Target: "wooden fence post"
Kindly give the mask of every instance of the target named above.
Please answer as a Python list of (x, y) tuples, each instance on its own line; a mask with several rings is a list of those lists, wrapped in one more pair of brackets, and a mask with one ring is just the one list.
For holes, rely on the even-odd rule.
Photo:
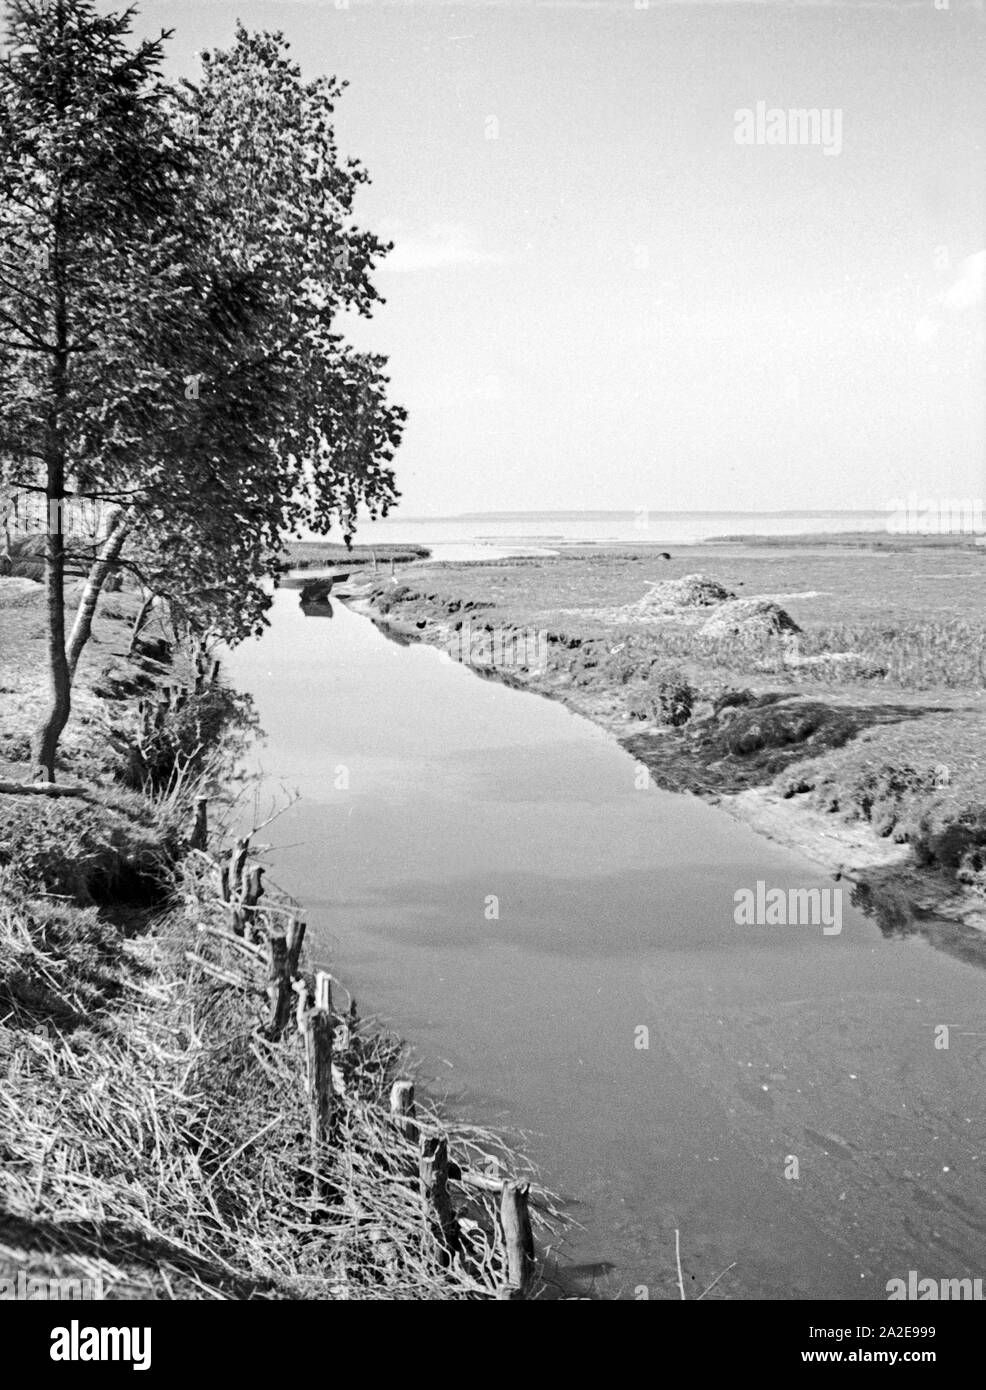
[(390, 1109), (395, 1127), (403, 1133), (411, 1145), (417, 1148), (419, 1140), (419, 1129), (415, 1121), (415, 1092), (413, 1083), (406, 1081), (394, 1082), (390, 1096)]
[(311, 1143), (315, 1162), (319, 1145), (330, 1137), (334, 1096), (332, 1078), (332, 1032), (331, 975), (322, 971), (316, 973), (314, 1007), (305, 1014), (305, 1037), (308, 1089), (311, 1118)]
[(507, 1278), (497, 1291), (497, 1299), (507, 1301), (518, 1301), (526, 1299), (534, 1269), (534, 1245), (528, 1205), (529, 1183), (503, 1182), (500, 1213), (507, 1261)]
[(267, 991), (271, 1009), (268, 1035), (275, 1039), (281, 1036), (289, 1021), (294, 1004), (295, 982), (306, 928), (306, 924), (298, 919), (292, 919), (286, 932), (270, 931), (268, 937), (268, 978)]
[(285, 934), (281, 932), (270, 932), (268, 939), (268, 977), (267, 992), (270, 1003), (270, 1020), (268, 1026), (268, 1036), (274, 1040), (280, 1037), (289, 1020), (292, 1006), (292, 995), (291, 978), (288, 967), (288, 946)]
[(419, 1172), (425, 1226), (433, 1229), (442, 1254), (442, 1263), (448, 1265), (460, 1248), (460, 1232), (448, 1189), (449, 1175), (448, 1142), (445, 1137), (430, 1136), (423, 1139), (419, 1162)]
[(242, 875), (249, 848), (249, 837), (241, 837), (236, 840), (230, 859), (230, 890), (234, 897), (238, 896), (242, 890)]
[(287, 929), (287, 969), (289, 982), (293, 982), (299, 971), (300, 959), (306, 931), (306, 923), (298, 918), (292, 918)]
[(262, 865), (252, 863), (247, 870), (245, 877), (245, 884), (242, 895), (244, 930), (248, 929), (251, 934), (256, 931), (258, 920), (257, 904), (264, 891), (262, 883), (262, 876), (265, 871)]
[(232, 928), (235, 934), (240, 936), (244, 935), (246, 916), (243, 907), (244, 884), (243, 873), (249, 849), (249, 837), (239, 837), (236, 841), (230, 856), (228, 875), (228, 891), (232, 909)]
[(208, 839), (208, 798), (204, 796), (197, 796), (195, 802), (195, 820), (190, 842), (192, 848), (205, 850)]

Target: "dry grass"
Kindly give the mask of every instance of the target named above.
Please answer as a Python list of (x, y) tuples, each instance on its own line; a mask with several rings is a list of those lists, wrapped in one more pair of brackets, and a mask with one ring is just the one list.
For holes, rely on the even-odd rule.
[[(86, 1027), (63, 1027), (50, 1009), (42, 1028), (34, 1005), (6, 994), (0, 1044), (9, 1079), (1, 1094), (0, 1257), (6, 1269), (102, 1278), (105, 1296), (123, 1298), (406, 1299), (489, 1299), (504, 1273), (492, 1195), (458, 1183), (452, 1186), (469, 1255), (448, 1266), (424, 1216), (417, 1180), (417, 1150), (393, 1127), (388, 1108), (389, 1088), (404, 1059), (399, 1044), (348, 1015), (337, 1018), (334, 1058), (337, 1064), (337, 1131), (318, 1157), (318, 1195), (314, 1195), (302, 1048), (296, 1034), (273, 1043), (264, 1037), (265, 1004), (260, 967), (243, 969), (243, 955), (196, 928), (219, 916), (209, 873), (199, 856), (186, 864), (180, 905), (157, 920), (150, 935), (118, 946), (115, 975), (118, 997), (89, 1007)], [(452, 1159), (462, 1168), (516, 1174), (524, 1165), (490, 1135), (464, 1126), (444, 1126), (429, 1108), (417, 1115), (422, 1131), (448, 1134)], [(50, 942), (24, 936), (31, 905), (8, 901), (0, 913), (0, 941), (17, 942), (18, 968), (44, 976), (54, 963)], [(212, 961), (236, 983), (220, 982), (184, 959), (187, 949)], [(75, 1006), (93, 1003), (62, 978), (56, 989), (75, 989)], [(539, 1193), (541, 1212), (552, 1220), (552, 1203)]]

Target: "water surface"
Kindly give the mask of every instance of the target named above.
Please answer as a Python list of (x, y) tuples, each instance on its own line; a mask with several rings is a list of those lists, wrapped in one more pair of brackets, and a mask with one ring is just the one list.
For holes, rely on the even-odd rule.
[[(734, 893), (763, 879), (771, 886), (832, 887), (805, 863), (695, 799), (641, 788), (636, 763), (603, 732), (558, 704), (483, 680), (428, 647), (396, 645), (338, 603), (331, 620), (304, 617), (295, 593), (277, 595), (270, 632), (230, 657), (231, 679), (255, 696), (268, 740), (259, 752), (268, 800), (285, 786), (302, 796), (265, 834), (275, 841), (274, 876), (305, 903), (312, 943), (361, 1003), (413, 1042), (426, 1080), (464, 1119), (525, 1133), (525, 1147), (580, 1224), (562, 1255), (565, 1282), (612, 1297), (677, 1297), (673, 1231), (679, 1229), (687, 1295), (695, 1297), (731, 1264), (710, 1298), (886, 1297), (886, 1282), (916, 1269), (921, 1277), (981, 1277), (986, 1273), (983, 1091), (986, 1037), (982, 974), (913, 938), (891, 942), (846, 903), (842, 934), (825, 937), (819, 927), (739, 927), (733, 921)], [(952, 1025), (948, 1051), (934, 1048), (936, 1024)]]

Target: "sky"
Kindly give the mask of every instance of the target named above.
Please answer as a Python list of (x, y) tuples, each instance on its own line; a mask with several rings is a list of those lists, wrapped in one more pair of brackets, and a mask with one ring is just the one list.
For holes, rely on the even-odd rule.
[[(348, 325), (353, 342), (389, 356), (394, 395), (411, 415), (396, 467), (406, 516), (497, 510), (886, 508), (894, 499), (986, 496), (983, 273), (986, 260), (986, 18), (981, 0), (826, 3), (660, 3), (656, 0), (450, 0), (139, 0), (138, 34), (171, 28), (170, 73), (195, 76), (198, 50), (230, 43), (235, 25), (284, 31), (306, 75), (331, 72), (350, 82), (336, 112), (341, 151), (361, 158), (373, 182), (358, 195), (358, 221), (396, 244), (376, 281), (387, 301), (370, 322)], [(817, 110), (816, 143), (798, 141), (790, 109)]]

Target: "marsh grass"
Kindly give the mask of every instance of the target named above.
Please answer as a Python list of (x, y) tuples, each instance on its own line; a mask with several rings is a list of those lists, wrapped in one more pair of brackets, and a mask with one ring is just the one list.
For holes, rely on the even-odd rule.
[[(986, 626), (961, 620), (945, 623), (920, 621), (892, 626), (834, 624), (808, 629), (796, 638), (758, 633), (747, 636), (703, 637), (694, 625), (671, 620), (657, 624), (615, 627), (609, 636), (590, 635), (581, 642), (582, 657), (573, 659), (577, 667), (591, 653), (605, 661), (615, 646), (620, 657), (618, 679), (623, 685), (635, 677), (644, 679), (654, 662), (679, 663), (697, 679), (771, 676), (787, 687), (844, 688), (862, 686), (878, 690), (986, 689)], [(549, 648), (556, 663), (571, 662), (563, 643), (557, 640)]]
[[(986, 689), (986, 623), (955, 619), (945, 622), (921, 620), (894, 624), (824, 624), (808, 632), (802, 648), (806, 655), (851, 651), (861, 653), (873, 666), (884, 668), (884, 683), (903, 689)], [(835, 670), (818, 676), (835, 684), (852, 682), (852, 673)]]
[[(942, 545), (929, 549), (896, 544), (890, 551), (820, 552), (811, 542), (782, 537), (767, 548), (675, 547), (671, 562), (659, 561), (654, 548), (570, 549), (558, 556), (406, 568), (401, 577), (418, 601), (405, 600), (396, 616), (420, 617), (480, 605), (497, 626), (546, 629), (565, 641), (573, 637), (615, 644), (632, 634), (660, 643), (667, 661), (691, 661), (702, 669), (752, 676), (774, 667), (783, 677), (785, 645), (776, 641), (751, 642), (696, 640), (699, 622), (614, 621), (612, 614), (636, 606), (644, 617), (647, 593), (698, 570), (739, 596), (776, 599), (803, 630), (799, 650), (806, 656), (857, 651), (867, 667), (885, 670), (885, 675), (865, 679), (877, 688), (982, 690), (986, 685), (986, 627), (982, 603), (984, 550)], [(833, 663), (816, 669), (788, 672), (792, 684), (841, 687), (860, 682), (859, 669), (850, 663)]]

